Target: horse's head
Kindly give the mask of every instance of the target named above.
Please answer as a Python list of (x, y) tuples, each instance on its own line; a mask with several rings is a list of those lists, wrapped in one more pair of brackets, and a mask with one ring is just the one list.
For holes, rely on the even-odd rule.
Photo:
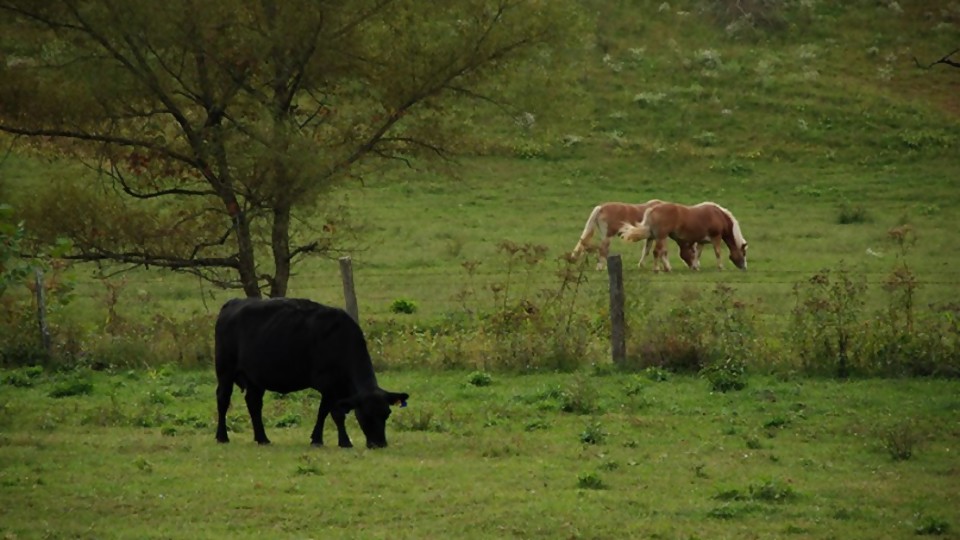
[(730, 259), (736, 267), (742, 270), (747, 270), (747, 243), (745, 242), (737, 248), (730, 251)]
[(698, 248), (696, 243), (682, 243), (680, 246), (680, 256), (690, 269), (694, 270), (698, 270), (700, 269)]

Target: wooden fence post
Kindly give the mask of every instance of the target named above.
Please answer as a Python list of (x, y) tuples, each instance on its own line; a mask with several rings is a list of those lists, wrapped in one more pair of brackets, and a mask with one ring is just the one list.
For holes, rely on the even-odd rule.
[(611, 335), (611, 347), (612, 359), (615, 365), (622, 366), (625, 361), (626, 354), (625, 337), (625, 314), (624, 310), (625, 300), (623, 281), (621, 256), (617, 255), (610, 255), (607, 260), (607, 264), (609, 280)]
[(38, 324), (44, 350), (49, 358), (51, 352), (51, 339), (46, 318), (45, 298), (43, 282), (43, 272), (39, 269), (35, 269), (35, 292), (37, 303), (37, 310)]
[(359, 318), (358, 307), (354, 285), (352, 266), (352, 259), (348, 256), (339, 258), (339, 262), (343, 286), (345, 302), (345, 308), (349, 315), (359, 324)]

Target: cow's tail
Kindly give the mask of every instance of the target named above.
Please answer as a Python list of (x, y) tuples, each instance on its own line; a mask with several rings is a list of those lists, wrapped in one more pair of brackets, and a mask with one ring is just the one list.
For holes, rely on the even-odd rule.
[(587, 243), (592, 237), (595, 229), (599, 229), (599, 224), (598, 217), (602, 208), (602, 205), (597, 205), (592, 211), (586, 222), (578, 242), (571, 253), (572, 258), (580, 255), (586, 247)]

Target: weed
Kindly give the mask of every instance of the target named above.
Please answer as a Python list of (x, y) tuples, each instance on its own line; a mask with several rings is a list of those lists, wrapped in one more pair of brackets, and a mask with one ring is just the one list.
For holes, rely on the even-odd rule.
[(61, 382), (55, 385), (48, 395), (54, 398), (88, 395), (92, 393), (94, 388), (91, 381), (84, 379), (74, 379)]
[(274, 425), (277, 428), (282, 428), (295, 427), (301, 425), (301, 417), (298, 413), (289, 412), (284, 415), (277, 420)]
[(780, 429), (786, 427), (790, 423), (789, 419), (782, 417), (777, 416), (768, 420), (763, 423), (763, 427), (767, 429)]
[(423, 408), (419, 408), (417, 414), (407, 414), (397, 417), (395, 425), (398, 430), (404, 431), (427, 432), (443, 432), (447, 430), (443, 423), (435, 419), (432, 411)]
[(299, 462), (293, 474), (300, 476), (317, 476), (322, 475), (322, 471), (320, 468), (316, 458), (308, 454), (300, 455)]
[(582, 444), (596, 445), (602, 444), (606, 440), (607, 434), (602, 428), (601, 424), (595, 419), (589, 422), (585, 427), (584, 431), (580, 432), (579, 439)]
[(148, 474), (154, 472), (154, 465), (141, 455), (134, 460), (134, 466), (140, 471)]
[(948, 533), (950, 529), (949, 523), (945, 520), (934, 516), (916, 515), (917, 523), (913, 531), (918, 535), (944, 535)]
[(865, 208), (861, 205), (853, 204), (848, 201), (844, 201), (838, 210), (837, 223), (843, 225), (865, 223), (869, 221), (869, 216)]
[(851, 355), (864, 301), (863, 296), (866, 286), (863, 279), (854, 277), (849, 270), (842, 266), (834, 272), (823, 270), (813, 276), (809, 280), (795, 284), (794, 289), (796, 303), (793, 312), (794, 323), (791, 327), (791, 336), (805, 368), (810, 373), (832, 372), (841, 379), (851, 374)]
[(750, 498), (755, 501), (773, 503), (783, 503), (792, 500), (796, 498), (796, 494), (792, 487), (777, 480), (770, 479), (749, 487)]
[(703, 375), (707, 378), (713, 391), (722, 392), (737, 391), (742, 389), (746, 386), (745, 375), (746, 370), (743, 362), (731, 358), (727, 358), (722, 361), (713, 363), (702, 371)]
[(542, 419), (537, 419), (531, 421), (524, 425), (524, 430), (528, 432), (538, 431), (541, 430), (545, 430), (549, 428), (549, 423)]
[(602, 490), (607, 488), (607, 486), (597, 472), (586, 472), (579, 475), (577, 484), (578, 488), (583, 489)]
[(491, 385), (493, 381), (492, 376), (488, 373), (480, 371), (474, 371), (468, 375), (468, 379), (467, 380), (468, 384), (479, 387), (487, 386)]
[(417, 304), (412, 300), (400, 298), (393, 301), (390, 306), (390, 312), (397, 314), (414, 314), (417, 310)]
[(0, 380), (0, 382), (16, 387), (27, 388), (34, 386), (43, 373), (43, 366), (27, 366), (21, 368), (9, 371)]
[(881, 445), (888, 453), (894, 461), (906, 461), (913, 457), (916, 447), (922, 438), (913, 421), (903, 421), (881, 429), (879, 434)]

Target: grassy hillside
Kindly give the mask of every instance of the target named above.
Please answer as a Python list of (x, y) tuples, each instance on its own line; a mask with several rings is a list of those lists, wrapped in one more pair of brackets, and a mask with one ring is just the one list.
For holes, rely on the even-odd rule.
[[(714, 200), (735, 212), (750, 243), (750, 271), (715, 271), (712, 252), (704, 255), (703, 271), (654, 276), (634, 267), (640, 248), (614, 241), (614, 252), (624, 253), (628, 292), (656, 310), (677, 306), (689, 291), (709, 292), (715, 283), (730, 283), (758, 317), (782, 327), (793, 304), (793, 286), (824, 268), (849, 267), (868, 283), (871, 306), (885, 305), (883, 287), (898, 260), (899, 248), (888, 236), (889, 228), (909, 223), (916, 236), (906, 258), (917, 279), (917, 307), (957, 303), (960, 280), (951, 218), (960, 212), (960, 163), (953, 152), (960, 140), (960, 93), (955, 91), (960, 70), (943, 65), (927, 70), (916, 67), (914, 56), (928, 64), (955, 48), (960, 9), (948, 2), (585, 2), (585, 11), (594, 17), (587, 34), (570, 42), (583, 53), (570, 69), (580, 74), (567, 114), (541, 119), (523, 133), (477, 132), (488, 141), (480, 155), (462, 156), (449, 177), (430, 170), (383, 170), (367, 174), (363, 186), (352, 182), (323, 200), (330, 209), (343, 204), (357, 230), (343, 242), (353, 258), (361, 313), (367, 319), (433, 324), (454, 313), (490, 309), (497, 295), (490, 288), (505, 283), (527, 295), (558, 287), (556, 259), (573, 248), (591, 207), (603, 201), (643, 201), (654, 197), (687, 203)], [(104, 284), (92, 278), (91, 266), (74, 268), (76, 298), (61, 314), (94, 331), (110, 320), (110, 290), (117, 291), (115, 313), (147, 321), (160, 314), (178, 319), (212, 316), (220, 302), (236, 293), (213, 289), (192, 279), (157, 271), (135, 271)], [(2, 162), (4, 197), (15, 201), (51, 177), (83, 174), (74, 166), (10, 154)], [(318, 258), (299, 267), (289, 292), (333, 304), (343, 303), (337, 262)], [(606, 274), (590, 271), (573, 307), (589, 317), (602, 316), (606, 302)], [(545, 247), (545, 262), (511, 268), (499, 245), (504, 241)], [(410, 300), (418, 306), (413, 315), (391, 315), (390, 306), (396, 300)], [(854, 216), (853, 223), (840, 225), (843, 216)], [(479, 262), (472, 276), (463, 268)], [(729, 8), (740, 4), (751, 16)]]

